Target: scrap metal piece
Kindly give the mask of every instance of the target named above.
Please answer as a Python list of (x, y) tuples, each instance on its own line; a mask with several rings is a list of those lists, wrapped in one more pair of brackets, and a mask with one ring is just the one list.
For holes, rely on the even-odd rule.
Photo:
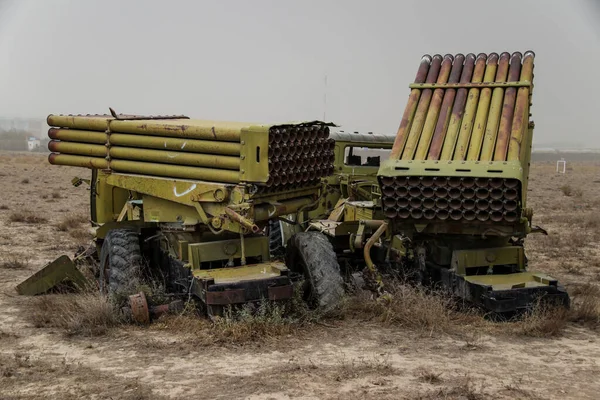
[(69, 282), (75, 286), (80, 288), (89, 284), (88, 280), (77, 268), (74, 262), (67, 255), (63, 255), (55, 260), (47, 264), (40, 270), (18, 285), (15, 290), (21, 295), (36, 295), (44, 293), (62, 283)]

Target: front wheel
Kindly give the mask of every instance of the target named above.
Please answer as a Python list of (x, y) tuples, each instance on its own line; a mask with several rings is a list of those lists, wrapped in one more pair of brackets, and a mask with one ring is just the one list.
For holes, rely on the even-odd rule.
[(326, 236), (318, 232), (300, 232), (291, 237), (287, 245), (286, 264), (292, 271), (303, 274), (306, 280), (306, 286), (305, 297), (310, 305), (325, 312), (331, 311), (340, 305), (344, 295), (344, 285), (335, 251)]
[(133, 293), (139, 285), (142, 261), (142, 257), (138, 233), (134, 231), (122, 229), (115, 229), (108, 232), (103, 242), (100, 257), (100, 263), (99, 286), (102, 293), (118, 297), (127, 296)]

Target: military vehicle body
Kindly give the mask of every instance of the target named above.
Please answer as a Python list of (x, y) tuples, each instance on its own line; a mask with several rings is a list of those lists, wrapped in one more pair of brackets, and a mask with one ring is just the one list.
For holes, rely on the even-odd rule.
[[(339, 276), (338, 265), (316, 265), (314, 260), (304, 260), (307, 251), (332, 252), (330, 245), (313, 233), (308, 235), (313, 239), (307, 249), (295, 249), (298, 269), (290, 269), (282, 261), (270, 261), (268, 237), (265, 232), (268, 221), (282, 215), (300, 213), (318, 207), (322, 177), (330, 175), (333, 169), (334, 141), (328, 138), (329, 126), (321, 122), (269, 125), (192, 120), (182, 116), (159, 116), (151, 117), (111, 114), (110, 115), (49, 115), (50, 164), (92, 168), (91, 189), (91, 220), (97, 226), (96, 239), (100, 256), (99, 288), (111, 293), (126, 285), (126, 269), (146, 258), (158, 266), (170, 291), (192, 294), (206, 304), (209, 315), (219, 313), (224, 306), (266, 299), (279, 300), (291, 298), (293, 279), (302, 279), (306, 268), (321, 270), (328, 267)], [(341, 282), (332, 281), (328, 288), (331, 300), (342, 296)], [(305, 278), (311, 282), (315, 271)]]
[(392, 247), (404, 242), (412, 253), (415, 267), (421, 271), (423, 279), (438, 282), (459, 296), (495, 312), (510, 312), (529, 307), (540, 297), (568, 305), (568, 295), (555, 279), (543, 273), (529, 272), (523, 244), (526, 234), (544, 231), (532, 225), (533, 212), (526, 204), (534, 122), (529, 120), (533, 83), (533, 51), (524, 53), (449, 55), (422, 58), (389, 159), (382, 163), (378, 175), (382, 196), (381, 204), (386, 218)]

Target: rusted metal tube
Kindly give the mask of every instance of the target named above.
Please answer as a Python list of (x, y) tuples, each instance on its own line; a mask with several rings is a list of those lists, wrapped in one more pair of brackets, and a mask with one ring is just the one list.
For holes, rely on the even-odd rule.
[(503, 208), (504, 204), (502, 200), (495, 199), (490, 202), (490, 209), (494, 211), (501, 211)]
[(450, 200), (448, 204), (450, 209), (455, 210), (457, 210), (461, 208), (462, 206), (462, 202), (461, 200), (457, 198), (454, 198)]
[(382, 189), (382, 194), (385, 196), (389, 197), (394, 196), (395, 190), (396, 189), (392, 186), (383, 186)]
[(426, 198), (424, 199), (422, 204), (424, 209), (433, 209), (435, 206), (435, 200), (432, 198)]
[(179, 165), (184, 165), (215, 168), (218, 169), (239, 170), (240, 166), (240, 157), (216, 155), (192, 153), (180, 152), (174, 152), (158, 150), (143, 149), (124, 147), (111, 147), (109, 153), (112, 159), (119, 159), (143, 161), (153, 163), (159, 163)]
[[(512, 161), (519, 160), (521, 156), (522, 147), (524, 136), (528, 127), (528, 123), (530, 87), (520, 87), (517, 93), (513, 119), (507, 157), (507, 161)], [(533, 78), (533, 66), (535, 54), (531, 51), (527, 51), (524, 55), (520, 77), (520, 81), (527, 81), (532, 82)]]
[(475, 179), (470, 177), (464, 177), (466, 178), (462, 178), (462, 182), (461, 184), (463, 188), (472, 188), (475, 184)]
[(448, 186), (452, 188), (457, 188), (461, 186), (461, 178), (459, 177), (452, 177), (448, 178)]
[[(472, 131), (479, 98), (480, 90), (479, 88), (471, 88), (468, 92), (468, 97), (466, 101), (465, 110), (462, 118), (455, 149), (453, 153), (453, 160), (464, 160), (466, 156)], [(476, 59), (471, 81), (473, 83), (481, 83), (484, 75), (486, 64), (487, 55), (481, 52)]]
[(398, 217), (405, 219), (409, 217), (410, 215), (410, 210), (407, 208), (402, 208), (398, 209)]
[(231, 218), (232, 220), (237, 222), (254, 233), (258, 233), (261, 229), (255, 224), (253, 222), (242, 216), (228, 207), (225, 207), (224, 210), (227, 216)]
[(478, 220), (483, 222), (487, 221), (490, 217), (490, 213), (487, 211), (481, 210), (477, 212), (477, 218)]
[(466, 199), (472, 199), (475, 197), (476, 193), (474, 189), (472, 188), (464, 188), (462, 192), (462, 197)]
[(383, 203), (384, 207), (388, 208), (395, 207), (396, 205), (396, 199), (392, 197), (386, 197), (385, 199), (384, 197)]
[(51, 153), (48, 157), (49, 163), (53, 165), (62, 165), (80, 167), (90, 168), (95, 169), (104, 169), (108, 168), (108, 161), (103, 158), (81, 156), (61, 154)]
[[(503, 105), (497, 140), (494, 153), (494, 161), (505, 161), (507, 156), (508, 146), (512, 125), (514, 114), (515, 103), (517, 88), (513, 87), (508, 87), (505, 92)], [(508, 77), (508, 82), (517, 82), (520, 76), (522, 53), (516, 52), (511, 55)]]
[(435, 182), (435, 178), (431, 176), (423, 176), (421, 180), (421, 185), (424, 187), (431, 187), (433, 186)]
[[(480, 93), (473, 129), (467, 154), (467, 160), (472, 161), (478, 161), (480, 154), (483, 140), (483, 136), (488, 117), (489, 109), (491, 98), (491, 88), (483, 88)], [(492, 82), (495, 77), (497, 68), (498, 56), (496, 53), (491, 53), (487, 59), (487, 64), (484, 77), (484, 82)]]
[[(452, 160), (463, 115), (468, 92), (466, 88), (460, 88), (456, 93), (455, 100), (450, 119), (445, 139), (443, 139), (443, 146), (440, 159), (443, 160)], [(471, 82), (475, 61), (475, 55), (470, 53), (466, 56), (460, 79), (460, 83), (467, 83)], [(454, 63), (458, 63), (458, 57), (457, 56)]]
[(475, 209), (476, 205), (476, 203), (474, 199), (464, 199), (462, 203), (463, 208), (467, 210), (471, 210)]
[(448, 178), (446, 177), (435, 177), (434, 180), (434, 186), (439, 187), (444, 187), (448, 186)]
[(444, 198), (448, 196), (448, 190), (444, 187), (439, 187), (435, 189), (436, 197), (440, 198)]
[(489, 186), (492, 188), (501, 188), (503, 185), (504, 179), (500, 178), (494, 178), (490, 180), (489, 181)]
[[(495, 148), (498, 130), (503, 105), (504, 89), (498, 87), (493, 89), (487, 122), (484, 133), (483, 142), (479, 159), (481, 161), (488, 161), (492, 160)], [(509, 52), (503, 52), (500, 56), (495, 78), (495, 82), (506, 82), (508, 71), (508, 67), (510, 56)]]
[(498, 200), (502, 198), (503, 194), (503, 190), (499, 188), (493, 188), (489, 193), (489, 195), (491, 199)]
[(476, 178), (475, 181), (475, 185), (480, 188), (484, 188), (488, 186), (489, 182), (488, 178)]
[(492, 211), (489, 215), (489, 217), (492, 221), (497, 222), (502, 221), (503, 217), (503, 215), (502, 211)]
[(505, 221), (509, 222), (513, 222), (517, 221), (518, 217), (517, 213), (513, 211), (505, 211), (503, 215)]
[(94, 157), (98, 157), (102, 158), (106, 157), (108, 153), (108, 149), (105, 145), (93, 144), (89, 144), (70, 142), (66, 142), (51, 140), (48, 144), (48, 149), (52, 152), (67, 154), (80, 155)]
[(438, 198), (435, 203), (435, 206), (439, 209), (444, 209), (448, 208), (448, 200), (444, 198)]
[(400, 187), (396, 187), (395, 192), (398, 197), (405, 197), (409, 194), (409, 190), (408, 187), (404, 186), (398, 186)]
[(514, 211), (517, 209), (518, 205), (517, 201), (513, 200), (506, 200), (503, 205), (504, 205), (504, 209), (507, 211)]
[(476, 201), (476, 208), (479, 210), (487, 210), (489, 207), (489, 201), (485, 199), (480, 199)]
[(508, 179), (504, 180), (504, 186), (507, 188), (517, 188), (519, 185), (519, 181), (516, 179)]
[(461, 219), (462, 219), (463, 212), (458, 209), (454, 209), (450, 211), (450, 218), (453, 220), (457, 221)]
[(88, 131), (80, 130), (63, 129), (53, 128), (48, 129), (48, 137), (52, 139), (64, 141), (85, 143), (100, 144), (105, 144), (107, 140), (107, 135), (103, 132)]
[(475, 220), (477, 215), (475, 211), (473, 210), (464, 210), (463, 213), (463, 218), (468, 221), (471, 221)]
[(486, 199), (489, 197), (490, 193), (488, 189), (486, 188), (481, 187), (476, 190), (475, 195), (477, 198), (478, 199)]
[(418, 219), (422, 218), (423, 214), (423, 211), (420, 209), (416, 209), (416, 208), (410, 210), (410, 217), (414, 219)]
[(393, 219), (397, 217), (398, 215), (398, 211), (393, 207), (389, 207), (391, 208), (387, 208), (384, 210), (384, 214), (386, 218)]
[(450, 188), (448, 192), (448, 197), (452, 199), (459, 199), (461, 196), (461, 191), (459, 188), (455, 187), (451, 188)]
[[(456, 94), (456, 89), (445, 89), (447, 90), (438, 89), (443, 91), (443, 98), (436, 124), (431, 141), (431, 143), (427, 157), (428, 160), (439, 160), (446, 133), (448, 129), (451, 116), (451, 110)], [(449, 83), (458, 83), (460, 79), (465, 59), (464, 55), (460, 54), (457, 54), (452, 64), (452, 68), (448, 80)], [(434, 91), (434, 100), (437, 94)]]
[(421, 199), (417, 197), (414, 197), (409, 200), (409, 206), (412, 208), (420, 208), (422, 205), (422, 199)]
[(375, 268), (373, 262), (371, 258), (370, 252), (372, 247), (386, 231), (388, 226), (388, 225), (385, 221), (381, 225), (367, 241), (365, 244), (363, 251), (363, 257), (368, 268), (372, 270)]
[(431, 209), (425, 209), (423, 212), (423, 217), (426, 219), (430, 220), (435, 218), (436, 214), (435, 210)]
[(408, 177), (404, 176), (400, 176), (395, 178), (395, 184), (397, 185), (404, 186), (408, 184)]
[(443, 209), (440, 209), (436, 211), (436, 215), (437, 219), (443, 220), (447, 220), (449, 217), (449, 213), (447, 210)]
[[(425, 121), (432, 95), (432, 89), (422, 89), (417, 108), (410, 129), (402, 154), (402, 160), (412, 160), (415, 152)], [(436, 82), (441, 66), (442, 58), (439, 54), (435, 54), (432, 59), (429, 70), (427, 74), (426, 83), (432, 83)]]
[[(419, 89), (413, 89), (411, 92), (399, 127), (396, 136), (390, 155), (390, 159), (398, 159), (404, 148), (418, 104), (420, 98), (421, 92)], [(426, 79), (430, 64), (432, 60), (430, 55), (424, 55), (421, 60), (414, 83), (424, 83)]]
[[(444, 94), (444, 89), (435, 89), (433, 92), (429, 107), (427, 113), (422, 132), (419, 139), (414, 158), (416, 160), (425, 160), (427, 157), (435, 128), (437, 123)], [(447, 83), (449, 78), (454, 58), (451, 54), (446, 54), (442, 61), (440, 71), (436, 81), (436, 83), (441, 84)], [(441, 146), (438, 138), (437, 146)]]
[(425, 198), (431, 198), (435, 196), (435, 191), (433, 187), (425, 187), (421, 188), (421, 195)]
[(411, 187), (410, 187), (408, 192), (410, 196), (415, 197), (420, 195), (421, 191), (419, 187), (417, 186), (413, 186)]
[(416, 186), (420, 184), (421, 178), (417, 176), (410, 176), (409, 178), (408, 176), (407, 184), (410, 186)]
[(504, 198), (508, 200), (516, 200), (518, 196), (518, 193), (516, 189), (505, 189), (504, 192)]
[(395, 181), (394, 177), (382, 177), (381, 180), (381, 184), (385, 186), (390, 186), (394, 185)]
[(409, 206), (409, 199), (405, 197), (401, 197), (396, 199), (396, 204), (398, 207), (399, 208), (405, 208)]

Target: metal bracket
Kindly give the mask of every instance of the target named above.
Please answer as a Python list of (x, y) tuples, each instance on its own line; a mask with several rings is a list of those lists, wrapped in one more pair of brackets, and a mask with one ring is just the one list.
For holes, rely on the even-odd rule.
[(178, 119), (189, 119), (189, 117), (184, 115), (165, 115), (149, 116), (137, 115), (117, 114), (113, 108), (109, 107), (110, 112), (113, 117), (117, 120), (155, 120)]
[(414, 89), (447, 89), (470, 88), (489, 88), (530, 87), (534, 86), (530, 81), (524, 80), (526, 81), (512, 82), (492, 82), (470, 83), (414, 83), (409, 85), (409, 88)]

